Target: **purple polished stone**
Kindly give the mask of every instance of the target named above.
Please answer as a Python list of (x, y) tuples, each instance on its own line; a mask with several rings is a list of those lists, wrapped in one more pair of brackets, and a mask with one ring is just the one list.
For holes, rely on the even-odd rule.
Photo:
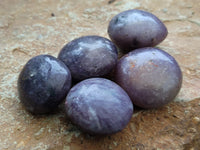
[(88, 78), (93, 77), (97, 77), (105, 75), (109, 73), (115, 66), (117, 62), (117, 49), (113, 43), (109, 40), (105, 38), (98, 36), (84, 36), (79, 38), (78, 38), (65, 45), (60, 52), (58, 56), (59, 59), (63, 61), (70, 70), (72, 75), (72, 78), (79, 81)]
[(117, 65), (116, 70), (115, 78), (117, 83), (126, 91), (132, 100), (134, 104), (140, 107), (145, 108), (156, 108), (164, 105), (168, 103), (174, 99), (178, 93), (181, 87), (182, 81), (182, 74), (179, 66), (174, 58), (167, 53), (159, 49), (153, 48), (147, 47), (149, 48), (143, 48), (135, 50), (129, 53), (120, 59)]
[(48, 113), (55, 109), (61, 102), (66, 96), (71, 86), (71, 75), (68, 68), (67, 68), (63, 62), (52, 56), (48, 55), (39, 55), (29, 60), (23, 68), (19, 76), (18, 81), (18, 87), (19, 97), (22, 103), (28, 111), (34, 114), (41, 114)]
[(72, 88), (69, 92), (66, 99), (66, 104), (65, 102), (67, 116), (70, 118), (73, 123), (77, 125), (83, 130), (91, 134), (110, 134), (115, 133), (122, 130), (127, 125), (130, 120), (133, 113), (133, 106), (131, 101), (129, 97), (125, 91), (119, 86), (115, 83), (107, 79), (101, 78), (90, 78), (92, 79), (87, 79), (79, 83)]
[(154, 15), (148, 12), (140, 10), (134, 9), (132, 10), (124, 11), (113, 17), (109, 24), (108, 31), (108, 33), (112, 41), (124, 52), (128, 52), (137, 48), (148, 47), (152, 47), (158, 44), (163, 41), (166, 37), (168, 33), (167, 29), (163, 23)]

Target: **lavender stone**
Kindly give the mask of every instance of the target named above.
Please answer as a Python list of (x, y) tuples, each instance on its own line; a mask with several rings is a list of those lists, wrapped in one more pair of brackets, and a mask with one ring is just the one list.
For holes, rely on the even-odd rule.
[(58, 56), (58, 59), (62, 60), (66, 65), (70, 69), (72, 76), (73, 79), (78, 81), (92, 77), (96, 77), (103, 76), (109, 73), (115, 66), (117, 62), (117, 49), (113, 43), (109, 40), (105, 38), (98, 36), (84, 36), (79, 38), (78, 38), (70, 42), (63, 47)]
[(135, 50), (129, 53), (120, 59), (117, 65), (116, 70), (115, 77), (116, 81), (128, 94), (132, 100), (134, 104), (143, 108), (155, 108), (160, 107), (168, 103), (174, 99), (178, 93), (181, 87), (182, 81), (182, 74), (179, 66), (175, 59), (170, 55), (166, 52), (159, 49), (153, 48), (147, 47), (149, 48), (143, 48)]
[(92, 79), (87, 79), (79, 83), (72, 88), (69, 92), (66, 99), (66, 104), (65, 102), (67, 116), (71, 119), (72, 122), (78, 126), (83, 130), (91, 134), (110, 134), (115, 133), (122, 130), (127, 125), (130, 120), (133, 113), (133, 106), (131, 101), (129, 97), (125, 91), (119, 86), (115, 83), (109, 80), (102, 78), (90, 78)]
[(121, 51), (126, 52), (128, 52), (135, 49), (145, 47), (152, 47), (158, 44), (163, 41), (166, 37), (168, 33), (167, 29), (163, 23), (154, 15), (148, 12), (141, 10), (134, 9), (132, 10), (124, 11), (113, 17), (109, 24), (108, 29), (108, 33), (112, 41), (119, 47)]

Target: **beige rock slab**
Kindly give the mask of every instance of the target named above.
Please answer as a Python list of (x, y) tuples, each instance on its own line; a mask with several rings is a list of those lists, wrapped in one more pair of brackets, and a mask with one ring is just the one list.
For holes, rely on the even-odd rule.
[[(33, 0), (1, 0), (0, 3), (0, 149), (39, 150), (86, 150), (106, 150), (112, 149), (116, 150), (153, 149), (192, 149), (197, 150), (200, 146), (200, 60), (200, 4), (199, 0), (170, 0), (166, 1), (148, 0), (100, 0), (96, 1), (88, 0)], [(169, 33), (167, 39), (157, 46), (166, 51), (176, 58), (183, 72), (183, 84), (180, 92), (174, 102), (162, 108), (155, 110), (137, 110), (128, 126), (121, 132), (114, 135), (102, 137), (94, 137), (83, 133), (73, 126), (65, 117), (62, 106), (58, 112), (52, 115), (36, 117), (27, 113), (21, 105), (18, 97), (16, 84), (19, 72), (25, 63), (32, 57), (41, 54), (49, 54), (56, 56), (63, 45), (75, 38), (84, 35), (98, 35), (108, 37), (107, 32), (108, 22), (113, 16), (122, 11), (135, 8), (146, 10), (151, 12), (160, 18), (167, 26)]]

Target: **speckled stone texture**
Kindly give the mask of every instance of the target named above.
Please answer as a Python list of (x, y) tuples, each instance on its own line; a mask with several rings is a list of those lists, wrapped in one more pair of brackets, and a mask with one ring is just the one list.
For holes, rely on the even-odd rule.
[[(0, 149), (37, 150), (94, 150), (116, 150), (157, 149), (172, 150), (177, 149), (194, 150), (198, 150), (200, 146), (200, 41), (200, 5), (199, 0), (170, 0), (166, 1), (162, 0), (109, 0), (88, 1), (82, 0), (60, 0), (56, 1), (52, 0), (1, 0), (0, 3), (0, 136)], [(28, 60), (34, 56), (41, 54), (50, 54), (54, 56), (58, 55), (60, 49), (68, 42), (80, 36), (89, 35), (98, 35), (108, 38), (107, 31), (107, 27), (109, 22), (112, 17), (122, 11), (133, 8), (142, 9), (153, 13), (164, 22), (169, 32), (167, 37), (158, 47), (166, 51), (176, 59), (182, 69), (183, 75), (183, 82), (181, 91), (174, 101), (167, 105), (159, 109), (151, 110), (136, 110), (128, 126), (121, 132), (111, 136), (99, 137), (94, 137), (83, 133), (70, 123), (65, 116), (63, 106), (54, 114), (45, 116), (34, 116), (28, 113), (21, 105), (18, 97), (17, 88), (17, 78), (21, 69)]]

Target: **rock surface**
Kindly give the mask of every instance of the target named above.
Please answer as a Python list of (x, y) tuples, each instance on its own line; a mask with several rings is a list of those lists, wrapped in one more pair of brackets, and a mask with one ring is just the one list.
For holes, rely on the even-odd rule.
[[(166, 1), (146, 0), (100, 0), (96, 1), (74, 0), (63, 1), (43, 0), (20, 0), (16, 1), (10, 0), (1, 0), (0, 5), (0, 106), (0, 149), (17, 149), (22, 150), (26, 149), (37, 150), (83, 150), (88, 149), (105, 150), (116, 149), (114, 150), (155, 149), (172, 149), (198, 150), (200, 146), (200, 57), (200, 5), (199, 0), (170, 0)], [(107, 27), (109, 22), (112, 17), (122, 11), (135, 8), (152, 12), (164, 22), (168, 29), (169, 33), (166, 39), (158, 47), (170, 53), (178, 62), (183, 72), (183, 83), (181, 91), (175, 100), (168, 105), (156, 110), (143, 110), (137, 109), (126, 129), (121, 132), (111, 136), (97, 137), (87, 135), (83, 133), (70, 123), (64, 115), (63, 105), (61, 105), (59, 110), (54, 114), (46, 116), (34, 116), (25, 111), (19, 100), (16, 86), (19, 73), (25, 63), (34, 56), (41, 54), (50, 54), (54, 56), (58, 55), (60, 49), (68, 42), (80, 36), (87, 35), (97, 35), (107, 37)]]

